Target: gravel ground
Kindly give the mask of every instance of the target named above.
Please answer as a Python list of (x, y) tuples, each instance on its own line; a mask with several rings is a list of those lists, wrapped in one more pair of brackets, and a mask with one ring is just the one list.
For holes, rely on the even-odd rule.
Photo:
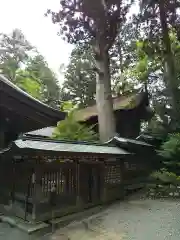
[(143, 199), (141, 200), (133, 200), (126, 202), (122, 202), (113, 205), (103, 212), (97, 215), (90, 219), (87, 219), (85, 223), (72, 224), (60, 231), (60, 230), (53, 234), (53, 236), (49, 239), (58, 240), (68, 240), (66, 239), (75, 240), (91, 240), (95, 239), (104, 240), (151, 240), (155, 239), (162, 240), (180, 240), (180, 201), (171, 200), (157, 200)]
[[(132, 199), (131, 200), (114, 204), (99, 214), (93, 216), (78, 223), (73, 223), (63, 229), (57, 231), (52, 235), (43, 237), (42, 240), (113, 240), (180, 240), (180, 201), (171, 200), (156, 200), (144, 199), (140, 200)], [(8, 224), (0, 223), (0, 240), (34, 240), (33, 238), (24, 234), (15, 228), (11, 228)]]
[(5, 223), (0, 223), (0, 240), (30, 240), (29, 236), (23, 232), (19, 230), (16, 228), (11, 227), (9, 224)]

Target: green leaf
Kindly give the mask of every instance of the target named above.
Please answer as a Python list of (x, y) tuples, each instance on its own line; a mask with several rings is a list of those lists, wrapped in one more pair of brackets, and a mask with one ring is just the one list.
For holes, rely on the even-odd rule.
[(98, 139), (98, 137), (96, 133), (92, 130), (92, 126), (90, 127), (88, 127), (76, 121), (75, 120), (72, 113), (66, 117), (66, 119), (57, 123), (57, 126), (54, 131), (52, 137), (56, 139), (62, 140), (66, 140), (83, 141), (97, 141)]

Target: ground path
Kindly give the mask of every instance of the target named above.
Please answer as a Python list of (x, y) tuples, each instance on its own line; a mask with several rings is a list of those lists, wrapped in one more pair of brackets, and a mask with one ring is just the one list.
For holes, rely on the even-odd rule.
[(145, 199), (139, 200), (135, 199), (127, 202), (120, 202), (113, 205), (106, 210), (99, 214), (95, 217), (85, 221), (85, 223), (77, 224), (72, 224), (67, 227), (62, 231), (58, 231), (50, 238), (55, 240), (59, 239), (66, 240), (69, 238), (71, 240), (91, 240), (95, 239), (104, 240), (153, 240), (180, 240), (180, 202), (172, 200), (155, 200)]
[[(94, 216), (78, 223), (73, 223), (63, 229), (57, 230), (54, 234), (43, 237), (42, 240), (68, 240), (66, 239), (75, 240), (156, 240), (180, 240), (180, 201), (172, 200), (161, 200), (139, 199), (135, 198), (128, 201), (120, 202), (113, 204), (109, 208)], [(23, 233), (18, 231), (16, 228), (12, 228), (8, 225), (4, 223), (0, 223), (0, 240), (35, 240), (31, 237), (26, 237)]]

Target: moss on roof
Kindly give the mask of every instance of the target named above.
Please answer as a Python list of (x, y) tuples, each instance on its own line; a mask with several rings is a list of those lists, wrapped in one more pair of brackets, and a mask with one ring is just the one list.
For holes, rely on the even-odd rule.
[[(138, 93), (140, 94), (132, 94), (128, 96), (124, 96), (118, 97), (113, 99), (113, 107), (114, 111), (118, 110), (127, 109), (132, 109), (136, 107), (141, 103), (142, 99), (142, 93)], [(96, 104), (83, 109), (78, 110), (74, 113), (77, 121), (85, 121), (89, 119), (91, 117), (96, 116), (98, 115), (97, 110)]]

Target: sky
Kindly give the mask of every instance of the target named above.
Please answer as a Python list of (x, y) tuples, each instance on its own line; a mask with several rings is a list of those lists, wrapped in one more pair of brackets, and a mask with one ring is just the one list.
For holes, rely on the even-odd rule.
[[(60, 36), (57, 35), (58, 29), (59, 31), (58, 25), (54, 25), (49, 17), (45, 17), (44, 14), (48, 8), (57, 12), (59, 8), (59, 0), (0, 0), (0, 32), (9, 33), (15, 28), (21, 29), (24, 34), (26, 38), (31, 44), (37, 48), (39, 52), (43, 55), (48, 63), (50, 68), (57, 74), (60, 84), (63, 82), (63, 75), (61, 75), (59, 69), (62, 63), (63, 64), (67, 65), (69, 60), (70, 54), (73, 48), (71, 45), (63, 41)], [(133, 7), (135, 12), (137, 11), (136, 7)]]
[(50, 68), (57, 74), (60, 84), (63, 80), (63, 76), (59, 75), (59, 68), (61, 64), (67, 64), (73, 47), (67, 43), (62, 40), (60, 36), (57, 36), (58, 29), (58, 25), (53, 24), (50, 18), (44, 16), (44, 14), (48, 8), (57, 11), (59, 8), (59, 0), (0, 0), (0, 32), (9, 33), (15, 28), (21, 29), (27, 39), (31, 44), (37, 48), (40, 53), (44, 56), (48, 63)]

